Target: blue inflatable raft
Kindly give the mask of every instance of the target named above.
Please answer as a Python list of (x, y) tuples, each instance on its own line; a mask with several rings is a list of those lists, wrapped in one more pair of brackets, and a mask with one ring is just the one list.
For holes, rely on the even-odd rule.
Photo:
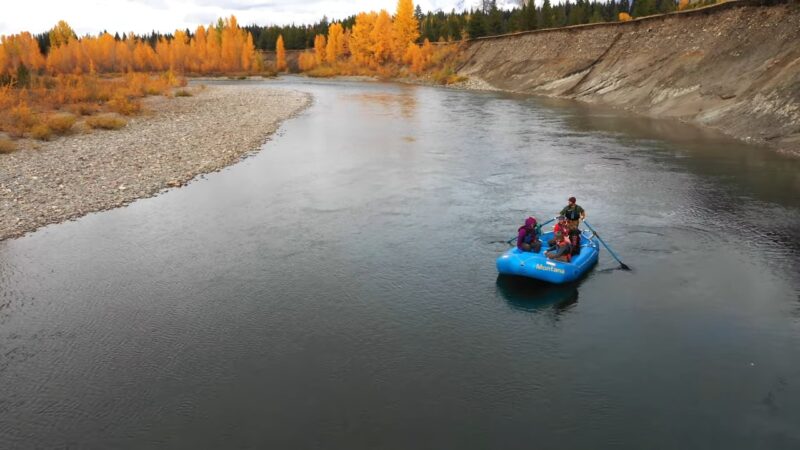
[(553, 231), (541, 234), (542, 247), (539, 253), (521, 251), (516, 246), (506, 252), (497, 259), (496, 264), (498, 272), (503, 275), (516, 275), (540, 280), (556, 284), (571, 282), (579, 278), (597, 263), (599, 255), (599, 243), (597, 238), (590, 232), (584, 230), (582, 233), (580, 254), (573, 256), (569, 263), (548, 259), (544, 254), (547, 248), (546, 243), (553, 238)]

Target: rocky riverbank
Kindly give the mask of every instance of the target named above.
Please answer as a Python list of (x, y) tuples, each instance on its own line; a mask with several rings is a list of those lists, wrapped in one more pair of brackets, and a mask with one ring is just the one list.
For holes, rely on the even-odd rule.
[(10, 154), (0, 154), (0, 240), (19, 236), (43, 226), (79, 217), (88, 213), (123, 206), (139, 198), (150, 197), (166, 189), (183, 185), (199, 174), (215, 171), (235, 162), (248, 153), (259, 148), (282, 121), (297, 113), (310, 104), (310, 96), (304, 93), (251, 86), (199, 86), (191, 89), (192, 97), (152, 97), (145, 100), (146, 113), (131, 119), (125, 128), (114, 131), (95, 131), (89, 134), (75, 134), (47, 142), (23, 145), (22, 149)]
[(624, 23), (596, 24), (520, 33), (468, 41), (461, 49), (458, 73), (471, 79), (461, 87), (477, 89), (492, 89), (564, 98), (624, 108), (647, 116), (672, 118), (713, 128), (745, 141), (768, 145), (786, 154), (800, 157), (800, 5), (779, 0), (767, 2), (743, 0), (685, 12), (647, 17)]

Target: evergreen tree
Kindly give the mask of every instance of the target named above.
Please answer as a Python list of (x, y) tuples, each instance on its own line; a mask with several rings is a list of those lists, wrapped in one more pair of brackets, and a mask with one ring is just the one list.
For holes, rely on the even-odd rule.
[(472, 13), (469, 19), (468, 26), (468, 33), (470, 38), (475, 38), (484, 36), (487, 34), (486, 25), (485, 20), (486, 22), (485, 16), (482, 11), (479, 10)]
[(551, 6), (550, 0), (544, 0), (539, 17), (540, 25), (539, 23), (539, 28), (550, 28), (554, 26), (553, 17), (553, 10)]
[(504, 33), (503, 19), (502, 15), (497, 7), (496, 0), (492, 0), (490, 5), (490, 9), (489, 14), (487, 20), (487, 29), (488, 35), (498, 35)]
[(538, 22), (538, 18), (537, 9), (535, 6), (534, 2), (531, 1), (524, 5), (522, 13), (523, 17), (524, 30), (533, 30), (537, 28)]

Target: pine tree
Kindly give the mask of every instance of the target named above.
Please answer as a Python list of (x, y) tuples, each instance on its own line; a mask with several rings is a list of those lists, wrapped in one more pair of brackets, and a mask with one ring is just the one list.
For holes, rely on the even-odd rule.
[(544, 0), (541, 10), (539, 18), (540, 20), (540, 24), (539, 28), (550, 28), (554, 26), (553, 19), (553, 11), (551, 5), (550, 0)]
[(498, 35), (504, 32), (503, 22), (503, 18), (496, 4), (496, 0), (491, 0), (490, 8), (487, 20), (487, 30), (489, 35)]
[(470, 38), (476, 38), (484, 36), (487, 34), (486, 28), (485, 17), (482, 11), (478, 10), (473, 12), (470, 16), (468, 24), (468, 33)]

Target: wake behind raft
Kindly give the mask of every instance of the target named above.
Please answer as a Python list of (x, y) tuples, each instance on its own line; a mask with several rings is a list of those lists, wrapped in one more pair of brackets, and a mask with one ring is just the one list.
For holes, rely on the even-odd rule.
[[(573, 255), (570, 262), (565, 262), (548, 259), (545, 255), (546, 245), (542, 245), (540, 252), (523, 251), (515, 247), (507, 251), (497, 259), (496, 264), (498, 272), (503, 275), (510, 275), (521, 276), (556, 284), (571, 282), (581, 277), (598, 262), (600, 248), (598, 240), (594, 233), (584, 230), (581, 235), (581, 248), (579, 254)], [(539, 239), (545, 244), (553, 237), (554, 233), (550, 231), (542, 234)]]

